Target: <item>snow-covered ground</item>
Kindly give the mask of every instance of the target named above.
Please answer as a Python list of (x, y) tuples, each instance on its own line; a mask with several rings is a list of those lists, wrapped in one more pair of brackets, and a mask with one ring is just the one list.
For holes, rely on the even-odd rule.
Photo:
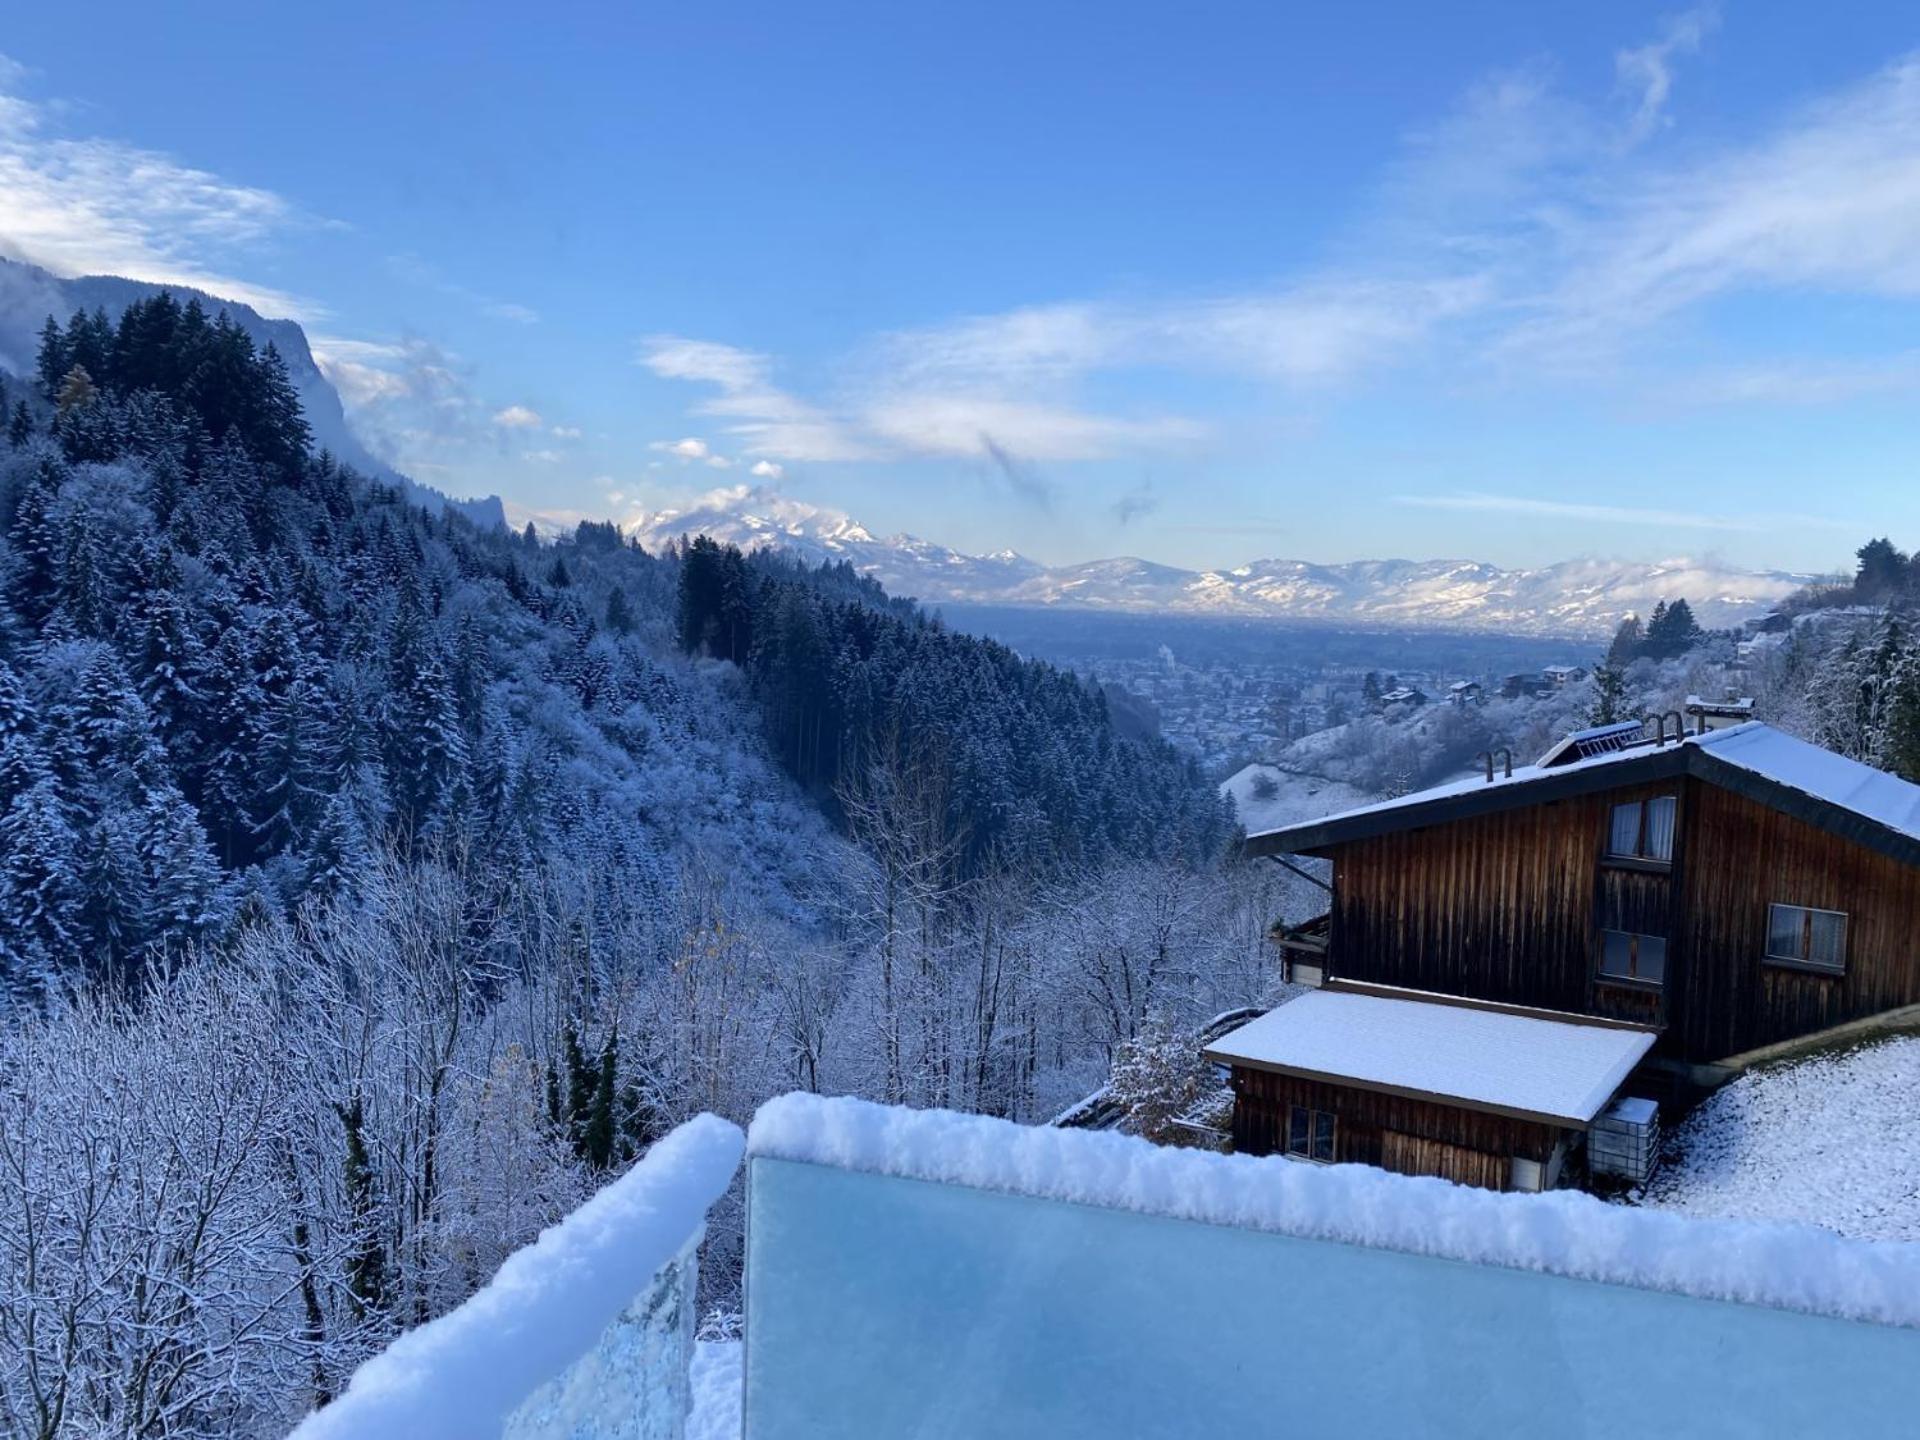
[(1897, 1036), (1851, 1049), (1757, 1069), (1737, 1079), (1704, 1102), (1672, 1135), (1668, 1153), (1678, 1152), (1638, 1198), (1644, 1205), (1704, 1216), (1801, 1221), (1862, 1239), (1920, 1241), (1920, 1036)]
[(1241, 825), (1251, 835), (1365, 805), (1379, 798), (1375, 793), (1336, 780), (1280, 769), (1274, 765), (1250, 764), (1220, 784), (1221, 794), (1232, 802)]
[(742, 1426), (743, 1344), (740, 1340), (703, 1341), (697, 1343), (690, 1373), (693, 1404), (686, 1428), (686, 1440), (739, 1440)]

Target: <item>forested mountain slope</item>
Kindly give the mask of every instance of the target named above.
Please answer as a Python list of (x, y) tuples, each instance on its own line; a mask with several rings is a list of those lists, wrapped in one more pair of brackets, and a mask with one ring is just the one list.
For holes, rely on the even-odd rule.
[(449, 503), (481, 525), (505, 526), (504, 508), (498, 496), (453, 500), (394, 471), (371, 453), (348, 423), (339, 394), (320, 369), (301, 326), (290, 320), (266, 318), (249, 306), (196, 291), (104, 274), (64, 278), (33, 265), (0, 256), (0, 371), (30, 376), (38, 365), (42, 325), (48, 317), (65, 327), (75, 315), (101, 315), (115, 323), (128, 306), (167, 293), (182, 304), (196, 299), (207, 312), (224, 312), (261, 350), (271, 343), (282, 356), (317, 449), (325, 449), (339, 461), (370, 477), (399, 486), (408, 497), (434, 511)]
[[(130, 981), (165, 948), (222, 931), (246, 902), (288, 911), (307, 895), (350, 885), (373, 851), (397, 836), (410, 850), (472, 844), (506, 875), (558, 855), (616, 876), (624, 893), (668, 894), (694, 854), (793, 915), (805, 910), (811, 850), (827, 841), (810, 805), (775, 773), (761, 729), (789, 773), (829, 803), (883, 759), (934, 775), (969, 870), (993, 862), (1046, 871), (1115, 854), (1201, 856), (1226, 834), (1194, 775), (1163, 748), (1117, 739), (1097, 691), (994, 645), (944, 631), (844, 570), (822, 572), (710, 546), (650, 555), (593, 525), (556, 547), (428, 513), (316, 452), (282, 357), (227, 319), (165, 295), (127, 307), (117, 326), (84, 311), (43, 335), (36, 370), (48, 420), (4, 452), (0, 706), (8, 819), (0, 830), (0, 924), (10, 985), (39, 989), (76, 967)], [(735, 662), (738, 670), (682, 663), (681, 650)]]
[[(649, 551), (591, 524), (556, 545), (422, 508), (317, 449), (282, 357), (225, 316), (162, 294), (107, 317), (83, 310), (45, 332), (32, 376), (9, 379), (0, 480), (0, 962), (10, 1012), (0, 1022), (0, 1435), (278, 1435), (394, 1333), (444, 1310), (675, 1121), (705, 1109), (744, 1119), (766, 1096), (797, 1087), (1041, 1119), (1104, 1080), (1113, 1054), (1151, 1018), (1179, 1025), (1268, 993), (1275, 978), (1265, 927), (1299, 901), (1270, 876), (1220, 864), (1231, 822), (1192, 768), (1162, 744), (1118, 737), (1097, 690), (992, 644), (952, 633), (849, 569), (680, 541)], [(702, 1267), (717, 1303), (734, 1296), (739, 1232), (722, 1216)]]

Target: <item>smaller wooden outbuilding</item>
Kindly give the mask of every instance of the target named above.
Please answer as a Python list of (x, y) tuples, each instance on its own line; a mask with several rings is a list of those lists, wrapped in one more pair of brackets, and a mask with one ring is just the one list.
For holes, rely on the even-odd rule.
[(1236, 1150), (1325, 1163), (1360, 1163), (1497, 1190), (1552, 1189), (1572, 1147), (1615, 1099), (1656, 1038), (1647, 1026), (1337, 981), (1280, 1006), (1208, 1046), (1206, 1058), (1229, 1068), (1234, 1095), (1233, 1139)]

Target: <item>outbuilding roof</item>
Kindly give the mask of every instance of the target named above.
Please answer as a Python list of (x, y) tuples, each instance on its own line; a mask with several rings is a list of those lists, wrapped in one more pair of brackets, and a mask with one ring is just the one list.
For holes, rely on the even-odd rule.
[(1316, 854), (1349, 841), (1642, 782), (1688, 775), (1742, 795), (1915, 866), (1920, 866), (1920, 785), (1798, 739), (1759, 722), (1749, 722), (1661, 744), (1648, 741), (1576, 758), (1562, 745), (1548, 755), (1553, 762), (1520, 767), (1487, 781), (1481, 774), (1319, 819), (1248, 836), (1247, 854)]
[(1409, 992), (1388, 995), (1336, 989), (1310, 991), (1227, 1034), (1204, 1051), (1215, 1062), (1425, 1099), (1571, 1127), (1584, 1127), (1604, 1108), (1655, 1041), (1652, 1030), (1544, 1016)]

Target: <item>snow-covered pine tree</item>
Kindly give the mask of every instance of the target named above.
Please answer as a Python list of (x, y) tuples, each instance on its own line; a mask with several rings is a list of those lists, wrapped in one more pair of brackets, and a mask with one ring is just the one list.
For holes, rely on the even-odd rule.
[(79, 909), (82, 889), (77, 841), (52, 777), (43, 775), (0, 814), (0, 958), (1, 979), (14, 997), (42, 995), (62, 973), (75, 970), (83, 931)]
[(1588, 724), (1595, 726), (1610, 725), (1629, 719), (1625, 676), (1623, 670), (1614, 663), (1610, 655), (1608, 660), (1594, 669), (1592, 679), (1593, 698), (1586, 717)]

